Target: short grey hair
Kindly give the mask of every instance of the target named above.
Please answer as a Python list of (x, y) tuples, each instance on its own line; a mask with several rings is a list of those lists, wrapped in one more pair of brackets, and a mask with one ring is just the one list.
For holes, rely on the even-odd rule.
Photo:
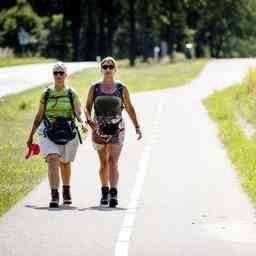
[(63, 62), (60, 62), (56, 63), (53, 67), (53, 72), (56, 71), (63, 71), (66, 75), (67, 73), (67, 69), (64, 63)]

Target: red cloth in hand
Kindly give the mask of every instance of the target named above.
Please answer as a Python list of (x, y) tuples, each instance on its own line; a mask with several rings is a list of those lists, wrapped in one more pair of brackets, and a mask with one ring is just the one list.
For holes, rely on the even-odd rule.
[(35, 155), (36, 155), (40, 153), (40, 146), (37, 144), (31, 144), (29, 148), (27, 150), (25, 157), (27, 159), (32, 156)]

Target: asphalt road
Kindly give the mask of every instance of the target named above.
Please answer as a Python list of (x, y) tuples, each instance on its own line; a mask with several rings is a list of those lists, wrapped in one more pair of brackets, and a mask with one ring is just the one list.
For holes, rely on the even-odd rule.
[[(40, 85), (49, 83), (53, 82), (52, 71), (53, 63), (45, 63), (43, 64), (20, 65), (16, 66), (3, 68), (0, 68), (0, 97), (10, 94), (17, 93)], [(86, 68), (94, 67), (97, 65), (96, 62), (73, 62), (71, 63), (65, 63), (68, 70), (68, 74), (74, 73)]]
[(73, 207), (48, 210), (49, 191), (46, 179), (0, 219), (0, 255), (13, 256), (52, 256), (111, 255), (120, 256), (127, 255), (136, 256), (140, 255), (193, 256), (254, 256), (256, 252), (256, 218), (255, 211), (246, 195), (242, 190), (239, 179), (218, 138), (216, 125), (210, 120), (201, 101), (216, 89), (221, 89), (241, 80), (247, 68), (252, 65), (256, 65), (256, 60), (234, 60), (218, 60), (210, 62), (199, 76), (187, 86), (160, 91), (140, 93), (132, 96), (144, 133), (143, 141), (137, 141), (131, 123), (127, 120), (127, 131), (125, 144), (120, 161), (119, 207), (115, 209), (101, 208), (98, 205), (100, 197), (100, 187), (98, 175), (98, 166), (96, 154), (93, 150), (89, 136), (79, 150), (77, 158), (73, 165), (72, 184)]

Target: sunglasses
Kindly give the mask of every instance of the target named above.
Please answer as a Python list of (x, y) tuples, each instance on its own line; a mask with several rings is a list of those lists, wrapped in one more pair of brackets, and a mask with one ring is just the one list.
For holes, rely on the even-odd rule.
[(112, 70), (114, 69), (114, 65), (102, 65), (102, 69), (106, 70), (108, 67), (111, 71)]
[(58, 74), (62, 76), (64, 75), (64, 72), (62, 71), (55, 71), (53, 72), (54, 76), (57, 76)]

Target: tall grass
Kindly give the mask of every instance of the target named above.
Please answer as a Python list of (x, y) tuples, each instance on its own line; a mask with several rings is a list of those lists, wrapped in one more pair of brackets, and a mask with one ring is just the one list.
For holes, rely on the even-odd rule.
[(225, 146), (228, 154), (237, 172), (240, 176), (242, 185), (249, 195), (255, 206), (256, 204), (256, 138), (255, 134), (250, 138), (247, 137), (245, 131), (240, 125), (237, 117), (241, 116), (246, 120), (252, 124), (255, 129), (256, 127), (256, 106), (255, 102), (256, 82), (256, 69), (250, 69), (247, 74), (242, 84), (234, 86), (219, 92), (216, 92), (203, 102), (207, 108), (212, 119), (218, 123), (219, 131), (219, 135), (221, 140)]
[(247, 86), (249, 95), (254, 96), (256, 96), (256, 69), (254, 68), (250, 68), (247, 72), (246, 77), (245, 75), (244, 82), (245, 86)]

